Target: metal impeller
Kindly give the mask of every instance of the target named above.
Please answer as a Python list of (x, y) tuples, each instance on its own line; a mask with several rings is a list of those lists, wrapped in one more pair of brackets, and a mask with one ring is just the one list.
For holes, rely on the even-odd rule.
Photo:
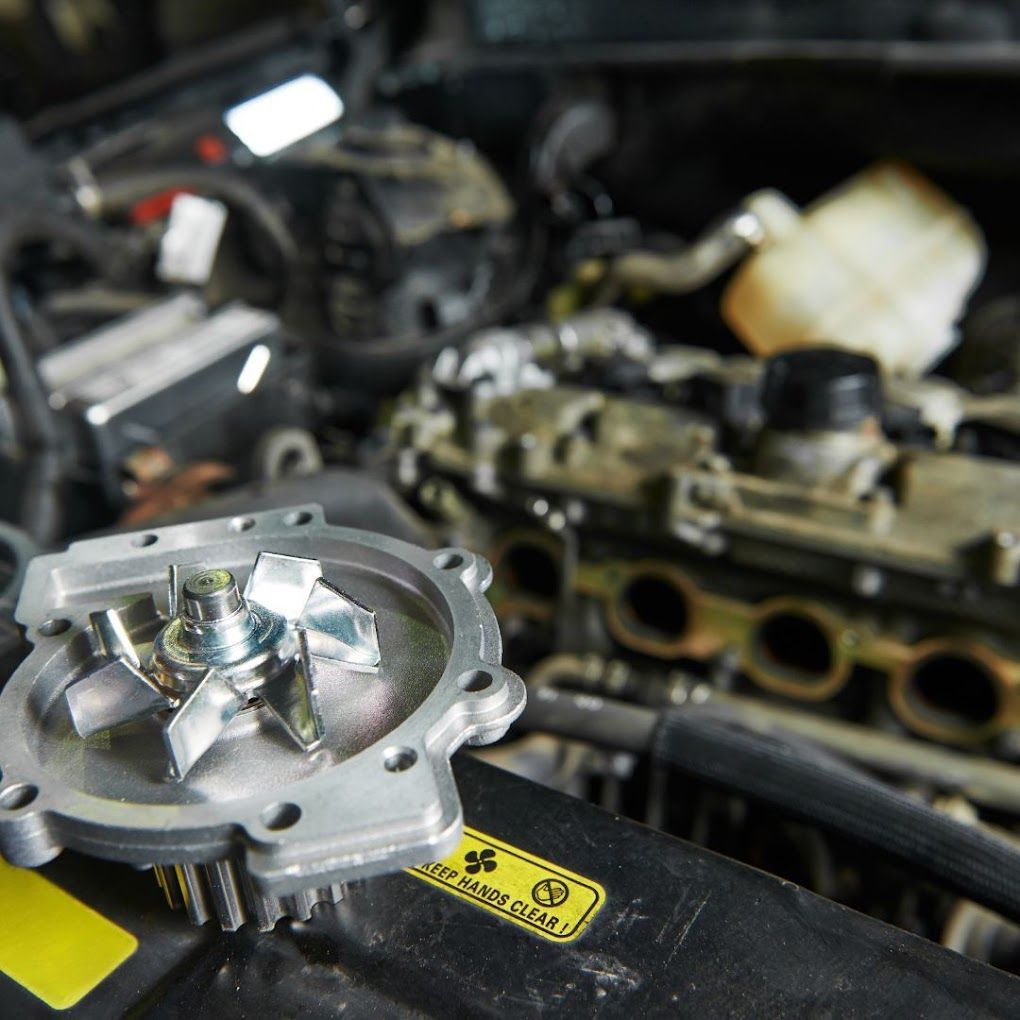
[(89, 615), (103, 662), (66, 690), (66, 700), (76, 730), (83, 738), (169, 709), (162, 731), (172, 777), (180, 780), (213, 744), (236, 714), (255, 697), (272, 711), (295, 742), (305, 750), (315, 747), (324, 735), (311, 658), (327, 658), (364, 669), (374, 669), (381, 662), (375, 614), (325, 580), (319, 560), (260, 551), (242, 596), (232, 574), (228, 570), (170, 567), (170, 618), (156, 635), (148, 661), (144, 663), (127, 629), (124, 609), (109, 609)]

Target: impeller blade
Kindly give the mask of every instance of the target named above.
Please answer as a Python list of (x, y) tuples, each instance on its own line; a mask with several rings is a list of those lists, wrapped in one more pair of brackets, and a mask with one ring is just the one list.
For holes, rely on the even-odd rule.
[(145, 594), (124, 605), (90, 614), (90, 624), (100, 653), (107, 659), (122, 659), (136, 667), (140, 667), (140, 656), (130, 635), (131, 630), (140, 626), (156, 624), (161, 620), (151, 595)]
[(66, 690), (65, 697), (75, 729), (83, 738), (144, 717), (168, 706), (168, 700), (137, 666), (122, 658), (117, 658), (103, 664)]
[(213, 744), (246, 702), (246, 698), (235, 690), (216, 669), (209, 669), (194, 689), (172, 714), (163, 731), (164, 741), (170, 761), (170, 773), (173, 779), (182, 780), (191, 768)]
[(323, 575), (319, 560), (260, 551), (244, 591), (246, 598), (276, 613), (291, 622), (296, 621), (307, 601), (314, 584)]
[(306, 632), (308, 649), (312, 655), (368, 667), (379, 666), (380, 651), (375, 613), (359, 603), (320, 576), (313, 586), (296, 624)]
[(293, 739), (305, 750), (311, 749), (319, 743), (324, 733), (324, 726), (316, 687), (314, 683), (309, 653), (305, 635), (299, 631), (298, 636), (300, 651), (292, 669), (286, 670), (261, 686), (259, 694)]

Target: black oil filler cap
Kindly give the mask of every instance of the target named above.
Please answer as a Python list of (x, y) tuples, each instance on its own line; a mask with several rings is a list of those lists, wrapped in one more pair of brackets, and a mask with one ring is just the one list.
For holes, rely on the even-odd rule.
[(804, 431), (853, 429), (868, 419), (880, 418), (882, 413), (881, 379), (876, 362), (868, 356), (828, 347), (815, 347), (786, 352), (773, 356), (767, 364), (763, 390), (763, 407), (767, 426), (775, 429)]

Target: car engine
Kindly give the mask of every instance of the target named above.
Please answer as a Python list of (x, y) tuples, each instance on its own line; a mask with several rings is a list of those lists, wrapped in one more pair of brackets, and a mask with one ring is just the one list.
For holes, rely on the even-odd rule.
[(0, 1014), (12, 1016), (631, 1016), (1015, 1016), (1020, 992), (1020, 250), (1012, 217), (1020, 156), (1003, 125), (1020, 84), (1020, 15), (1008, 4), (688, 4), (523, 1), (174, 3), (91, 2), (0, 7), (0, 367), (0, 978)]

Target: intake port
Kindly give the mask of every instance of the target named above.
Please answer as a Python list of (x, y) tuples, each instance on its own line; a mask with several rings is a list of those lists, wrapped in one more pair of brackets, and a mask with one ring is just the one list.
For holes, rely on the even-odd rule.
[(530, 541), (520, 540), (509, 545), (505, 548), (499, 563), (500, 576), (509, 590), (539, 599), (550, 600), (557, 598), (560, 582), (560, 566), (557, 558), (549, 548)]
[(1003, 703), (1002, 679), (993, 662), (978, 652), (941, 642), (927, 645), (894, 679), (891, 697), (894, 708), (907, 727), (925, 736), (961, 743), (975, 743), (991, 738), (999, 729)]
[(783, 602), (767, 604), (760, 612), (758, 623), (752, 632), (748, 660), (745, 665), (751, 678), (768, 689), (802, 700), (819, 700), (833, 696), (844, 683), (849, 671), (849, 664), (838, 651), (834, 638), (838, 624), (816, 609)]
[(546, 535), (525, 530), (506, 533), (491, 550), (490, 559), (493, 567), (495, 583), (489, 594), (496, 611), (504, 620), (517, 616), (535, 620), (547, 620), (553, 613), (562, 582), (562, 551), (556, 539)]
[(664, 567), (636, 570), (624, 583), (610, 607), (609, 622), (612, 633), (621, 644), (638, 651), (660, 657), (671, 657), (679, 653), (688, 634), (691, 613), (689, 584), (681, 574)]

